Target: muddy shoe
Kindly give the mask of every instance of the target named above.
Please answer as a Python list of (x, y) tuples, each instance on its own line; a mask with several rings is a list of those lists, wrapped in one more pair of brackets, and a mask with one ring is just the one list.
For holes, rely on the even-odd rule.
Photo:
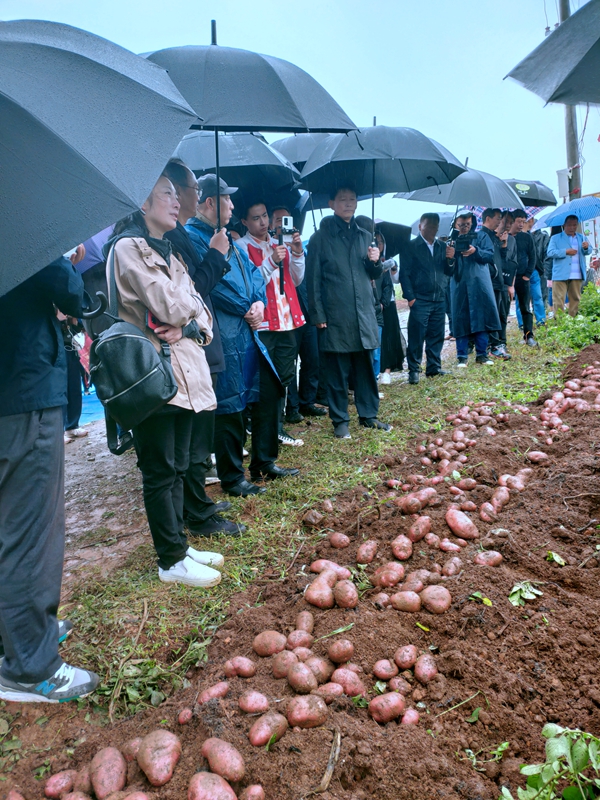
[(187, 556), (197, 563), (215, 568), (222, 567), (224, 563), (224, 557), (218, 553), (207, 551), (198, 551), (190, 546), (187, 550)]
[(55, 673), (41, 682), (29, 683), (14, 682), (0, 675), (0, 699), (13, 702), (36, 702), (59, 703), (84, 697), (92, 693), (100, 681), (99, 676), (92, 672), (63, 663)]
[(198, 563), (187, 555), (183, 560), (177, 563), (168, 569), (163, 569), (159, 567), (159, 579), (164, 582), (171, 583), (181, 583), (196, 587), (210, 587), (215, 586), (221, 581), (221, 573), (208, 566)]

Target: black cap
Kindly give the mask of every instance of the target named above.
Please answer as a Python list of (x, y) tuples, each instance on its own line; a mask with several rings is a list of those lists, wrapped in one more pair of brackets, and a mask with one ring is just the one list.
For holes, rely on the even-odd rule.
[[(215, 174), (209, 174), (202, 175), (198, 180), (199, 198), (199, 203), (205, 202), (207, 198), (217, 196), (217, 178)], [(219, 185), (219, 195), (230, 195), (238, 191), (238, 187), (229, 187), (224, 180), (220, 178)]]

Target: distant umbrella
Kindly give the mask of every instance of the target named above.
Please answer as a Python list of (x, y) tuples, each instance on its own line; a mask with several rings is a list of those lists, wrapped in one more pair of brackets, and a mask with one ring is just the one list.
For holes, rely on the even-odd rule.
[[(385, 244), (385, 258), (388, 259), (404, 253), (406, 247), (410, 241), (411, 235), (411, 228), (401, 224), (375, 219), (375, 232), (380, 233), (384, 240)], [(356, 217), (356, 221), (359, 226), (370, 232), (373, 226), (373, 222), (371, 218), (361, 215)]]
[(507, 77), (512, 78), (548, 102), (572, 105), (587, 103), (600, 104), (600, 0), (590, 0), (552, 32), (543, 42), (508, 73)]
[(550, 188), (544, 184), (538, 181), (528, 181), (512, 179), (505, 179), (505, 181), (520, 197), (526, 206), (541, 208), (547, 206), (557, 206), (557, 200)]
[(576, 215), (580, 223), (593, 219), (600, 216), (600, 198), (592, 196), (575, 199), (562, 205), (540, 218), (535, 224), (533, 229), (536, 230), (545, 227), (562, 226), (569, 215)]
[(403, 199), (447, 205), (464, 205), (503, 208), (523, 208), (523, 204), (513, 189), (503, 180), (485, 172), (469, 168), (452, 182), (438, 187), (430, 187), (407, 193), (399, 193), (394, 196)]
[(324, 133), (301, 133), (292, 136), (277, 140), (271, 143), (271, 147), (282, 153), (298, 170), (302, 170), (306, 162), (316, 147), (328, 135)]
[(112, 43), (90, 33), (63, 24), (34, 20), (0, 22), (0, 242), (0, 295), (6, 293), (78, 243), (143, 205), (172, 151), (197, 116), (175, 88), (165, 71)]

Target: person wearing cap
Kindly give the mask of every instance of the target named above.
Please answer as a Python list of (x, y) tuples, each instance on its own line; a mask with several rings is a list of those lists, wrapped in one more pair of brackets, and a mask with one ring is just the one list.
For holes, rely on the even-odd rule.
[(562, 232), (552, 236), (549, 243), (547, 253), (548, 258), (552, 260), (552, 280), (553, 302), (555, 314), (564, 311), (565, 299), (568, 293), (568, 311), (570, 316), (575, 317), (578, 312), (582, 285), (587, 275), (585, 258), (591, 251), (590, 244), (582, 234), (577, 232), (579, 221), (575, 215), (571, 215), (566, 218)]
[[(218, 374), (216, 386), (217, 406), (215, 425), (215, 452), (218, 473), (223, 490), (231, 495), (244, 497), (265, 492), (265, 488), (246, 480), (243, 464), (243, 446), (246, 436), (243, 412), (248, 405), (255, 404), (251, 412), (256, 415), (256, 405), (262, 397), (280, 398), (283, 394), (280, 381), (267, 351), (256, 333), (263, 319), (267, 299), (264, 280), (259, 270), (248, 259), (244, 251), (231, 242), (226, 257), (230, 269), (210, 292), (222, 339), (226, 370)], [(217, 195), (219, 195), (220, 224), (225, 227), (231, 219), (233, 208), (231, 196), (238, 188), (229, 186), (221, 179), (218, 185), (215, 174), (207, 174), (198, 180), (199, 196), (197, 213), (185, 226), (200, 257), (204, 259), (217, 225)], [(282, 468), (275, 463), (278, 447), (277, 428), (266, 443), (261, 439), (253, 431), (251, 470), (252, 477), (271, 479), (297, 475), (299, 470)], [(267, 369), (260, 369), (260, 360), (265, 360)]]
[(494, 251), (488, 235), (484, 232), (471, 233), (475, 223), (475, 218), (471, 211), (465, 211), (458, 214), (454, 222), (452, 235), (447, 252), (448, 264), (452, 271), (451, 286), (452, 317), (453, 333), (456, 338), (458, 367), (467, 367), (469, 338), (473, 337), (475, 341), (476, 363), (487, 365), (494, 363), (487, 358), (489, 332), (501, 330), (501, 326), (492, 285), (489, 265), (494, 265)]

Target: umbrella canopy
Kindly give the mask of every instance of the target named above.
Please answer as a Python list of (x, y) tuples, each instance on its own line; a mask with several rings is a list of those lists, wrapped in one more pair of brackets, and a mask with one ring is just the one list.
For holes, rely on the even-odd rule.
[(519, 196), (526, 205), (526, 206), (539, 208), (547, 206), (556, 206), (558, 201), (549, 187), (538, 181), (525, 181), (513, 179), (505, 179), (505, 181)]
[[(438, 232), (438, 237), (449, 237), (452, 227), (452, 223), (456, 215), (455, 211), (449, 212), (445, 212), (438, 212), (440, 219), (440, 224)], [(413, 236), (418, 236), (420, 231), (419, 232), (420, 217), (411, 225), (411, 232)]]
[(143, 204), (175, 146), (197, 117), (173, 85), (165, 71), (107, 40), (67, 25), (36, 20), (0, 22), (0, 242), (0, 295), (4, 294), (80, 242)]
[(455, 157), (440, 145), (414, 129), (382, 126), (376, 126), (352, 132), (347, 135), (333, 134), (324, 139), (316, 148), (306, 163), (302, 173), (302, 186), (313, 193), (330, 193), (337, 186), (347, 184), (353, 187), (358, 195), (381, 194), (400, 191), (411, 191), (425, 186), (448, 183), (462, 173), (465, 169)]
[[(375, 219), (375, 232), (381, 234), (385, 242), (385, 259), (393, 258), (398, 255), (402, 255), (411, 238), (411, 228), (404, 225)], [(355, 218), (358, 225), (368, 231), (372, 231), (372, 218), (360, 215)]]
[(562, 226), (569, 215), (575, 215), (581, 223), (594, 218), (600, 216), (600, 197), (590, 196), (576, 199), (564, 204), (540, 218), (534, 226), (533, 231), (545, 227)]
[(328, 135), (324, 133), (301, 133), (272, 142), (270, 146), (277, 150), (289, 160), (300, 172), (317, 145)]
[(590, 0), (558, 27), (534, 50), (506, 75), (547, 101), (573, 105), (583, 103), (600, 104), (600, 0)]
[(503, 180), (485, 172), (469, 168), (450, 183), (439, 187), (433, 186), (410, 192), (399, 192), (394, 196), (397, 198), (448, 205), (467, 205), (500, 208), (523, 208), (523, 204), (514, 190)]
[(206, 46), (187, 46), (162, 49), (145, 56), (168, 71), (170, 77), (181, 93), (202, 118), (199, 127), (210, 130), (231, 131), (287, 131), (291, 132), (348, 131), (357, 128), (326, 90), (304, 70), (284, 60), (240, 49), (213, 45)]

